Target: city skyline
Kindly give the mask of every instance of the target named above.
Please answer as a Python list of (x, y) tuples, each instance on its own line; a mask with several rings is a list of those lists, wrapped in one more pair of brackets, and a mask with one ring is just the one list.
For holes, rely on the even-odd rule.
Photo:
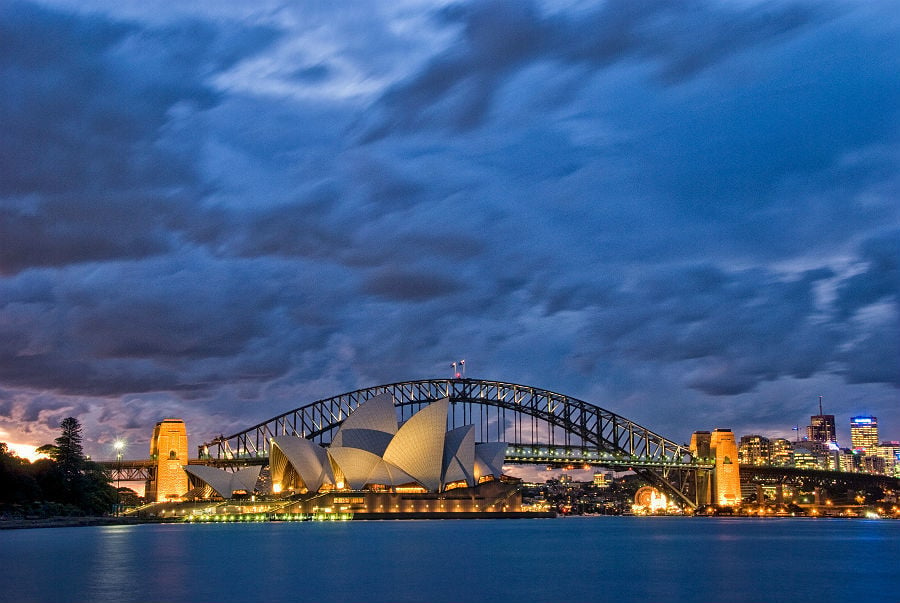
[(378, 384), (451, 376), (451, 365), (465, 358), (467, 376), (535, 386), (586, 400), (683, 443), (696, 431), (720, 428), (792, 439), (824, 401), (824, 414), (835, 415), (838, 443), (849, 445), (849, 417), (876, 415), (883, 439), (900, 440), (900, 80), (899, 17), (892, 3), (705, 1), (676, 6), (650, 1), (548, 3), (517, 1), (359, 3), (340, 7), (268, 0), (252, 4), (18, 0), (0, 6), (3, 149), (0, 162), (0, 441), (35, 446), (51, 442), (62, 418), (75, 415), (84, 426), (86, 453), (113, 459), (113, 441), (125, 438), (134, 457), (148, 455), (151, 427), (169, 416), (185, 419), (192, 446), (319, 399)]

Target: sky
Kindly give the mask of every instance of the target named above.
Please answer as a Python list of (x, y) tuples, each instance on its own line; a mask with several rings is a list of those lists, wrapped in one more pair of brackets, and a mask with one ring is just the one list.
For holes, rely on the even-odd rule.
[(450, 362), (465, 358), (468, 376), (541, 387), (597, 404), (681, 443), (695, 430), (719, 428), (793, 438), (819, 408), (837, 416), (839, 440), (847, 446), (851, 415), (877, 415), (883, 439), (900, 439), (900, 40), (900, 14), (894, 2), (705, 0), (346, 2), (81, 0), (3, 1), (0, 13), (0, 441), (33, 446), (53, 441), (61, 419), (74, 415), (84, 424), (85, 450), (96, 458), (113, 458), (112, 441), (125, 437), (130, 458), (144, 458), (154, 423), (169, 416), (186, 419), (192, 448), (220, 433), (230, 434), (315, 400), (365, 387), (414, 379), (450, 377)]

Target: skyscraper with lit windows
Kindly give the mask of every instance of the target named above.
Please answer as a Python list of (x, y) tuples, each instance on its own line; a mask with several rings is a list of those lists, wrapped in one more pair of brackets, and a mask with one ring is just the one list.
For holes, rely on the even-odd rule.
[(772, 464), (780, 466), (792, 466), (794, 461), (794, 447), (792, 442), (784, 438), (777, 438), (772, 441), (772, 449), (771, 460)]
[(850, 422), (851, 440), (851, 445), (854, 450), (859, 450), (867, 454), (874, 453), (879, 443), (877, 418), (873, 416), (856, 416), (851, 418)]
[(814, 415), (810, 417), (810, 424), (807, 428), (807, 436), (810, 441), (826, 443), (831, 442), (836, 442), (836, 427), (834, 415), (823, 415)]

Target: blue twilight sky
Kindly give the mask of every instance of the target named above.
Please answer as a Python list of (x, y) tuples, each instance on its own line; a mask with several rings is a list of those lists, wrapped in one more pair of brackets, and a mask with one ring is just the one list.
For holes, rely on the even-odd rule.
[(154, 422), (171, 415), (187, 420), (193, 446), (217, 433), (230, 433), (305, 403), (361, 387), (418, 378), (450, 376), (450, 361), (466, 358), (470, 376), (536, 385), (590, 401), (682, 442), (695, 430), (720, 427), (785, 436), (815, 413), (821, 394), (845, 444), (851, 414), (878, 415), (883, 438), (900, 439), (900, 18), (896, 2), (701, 0), (349, 2), (79, 0), (5, 1), (0, 12), (0, 440), (28, 444), (52, 442), (61, 418), (74, 414), (84, 423), (89, 453), (109, 457), (113, 438), (126, 437), (142, 457)]

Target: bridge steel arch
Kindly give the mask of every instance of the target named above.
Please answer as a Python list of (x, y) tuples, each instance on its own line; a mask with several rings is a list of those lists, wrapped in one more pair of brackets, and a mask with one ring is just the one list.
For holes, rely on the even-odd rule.
[(697, 507), (700, 475), (713, 469), (711, 460), (695, 458), (689, 449), (619, 415), (582, 400), (539, 388), (510, 383), (476, 379), (427, 379), (374, 386), (319, 400), (284, 413), (232, 435), (221, 436), (199, 446), (199, 457), (210, 461), (246, 459), (248, 463), (259, 462), (268, 457), (270, 441), (275, 436), (292, 435), (324, 443), (329, 443), (335, 430), (352, 411), (369, 398), (386, 392), (392, 394), (402, 422), (433, 401), (449, 398), (451, 407), (448, 419), (451, 428), (469, 424), (476, 425), (476, 441), (493, 441), (510, 443), (506, 457), (512, 462), (524, 462), (508, 452), (516, 447), (546, 448), (549, 452), (561, 447), (571, 454), (573, 449), (594, 450), (605, 454), (590, 457), (585, 451), (585, 464), (629, 468), (686, 506)]

